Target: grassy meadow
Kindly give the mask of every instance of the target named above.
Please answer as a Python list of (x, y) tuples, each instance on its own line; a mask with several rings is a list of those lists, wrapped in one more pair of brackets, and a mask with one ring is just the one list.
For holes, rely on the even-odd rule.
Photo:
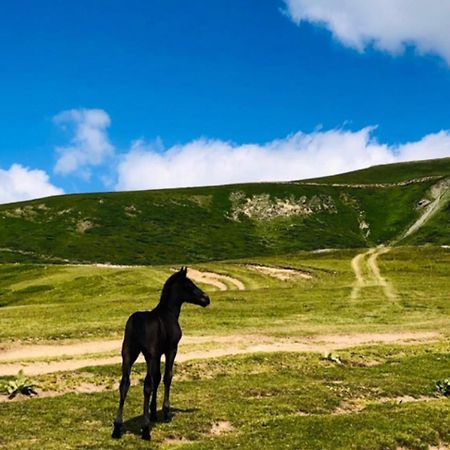
[[(185, 336), (210, 336), (211, 344), (197, 344), (195, 349), (220, 347), (220, 341), (214, 343), (214, 336), (250, 336), (254, 339), (302, 339), (308, 336), (363, 333), (439, 332), (438, 340), (405, 344), (381, 344), (340, 350), (328, 355), (317, 353), (257, 353), (177, 363), (172, 393), (173, 422), (154, 424), (151, 442), (143, 444), (139, 436), (144, 366), (137, 363), (132, 378), (136, 384), (131, 388), (125, 409), (126, 433), (119, 442), (110, 438), (112, 420), (115, 413), (120, 365), (106, 365), (31, 377), (40, 387), (40, 395), (35, 398), (0, 402), (0, 448), (46, 449), (147, 448), (225, 449), (262, 447), (266, 449), (426, 449), (450, 441), (450, 402), (436, 390), (436, 382), (450, 377), (449, 341), (450, 309), (447, 292), (450, 273), (450, 249), (430, 247), (397, 247), (377, 259), (380, 272), (392, 286), (395, 298), (388, 298), (363, 265), (362, 270), (367, 282), (356, 299), (350, 299), (355, 276), (350, 264), (353, 257), (364, 250), (340, 250), (320, 252), (299, 252), (279, 257), (263, 257), (199, 264), (196, 268), (234, 277), (242, 281), (247, 289), (239, 291), (230, 283), (226, 292), (207, 285), (201, 286), (211, 294), (212, 304), (206, 310), (186, 304), (180, 318)], [(132, 311), (151, 308), (157, 301), (162, 283), (173, 270), (172, 266), (106, 268), (93, 266), (26, 264), (4, 264), (0, 267), (1, 295), (0, 317), (2, 346), (120, 338), (126, 318)], [(296, 277), (283, 281), (255, 270), (255, 265), (296, 269), (312, 278)]]
[[(171, 423), (156, 422), (153, 426), (151, 443), (143, 443), (140, 438), (142, 386), (131, 387), (125, 411), (127, 432), (119, 442), (110, 438), (112, 418), (117, 404), (117, 393), (112, 388), (120, 370), (118, 366), (91, 367), (72, 373), (45, 377), (48, 385), (69, 383), (71, 387), (93, 380), (105, 388), (100, 393), (68, 393), (50, 398), (41, 398), (0, 404), (1, 444), (6, 449), (24, 448), (67, 449), (123, 448), (250, 449), (256, 446), (267, 449), (393, 449), (423, 449), (450, 440), (450, 400), (436, 392), (435, 382), (448, 376), (450, 360), (448, 342), (423, 346), (377, 346), (341, 351), (338, 355), (341, 363), (337, 364), (317, 354), (287, 353), (256, 354), (177, 364), (172, 399), (174, 417)], [(132, 376), (143, 381), (144, 365), (136, 365)]]
[[(450, 330), (450, 306), (447, 295), (450, 272), (450, 250), (431, 247), (394, 248), (379, 260), (380, 269), (391, 281), (396, 292), (394, 300), (387, 300), (380, 286), (370, 284), (361, 291), (360, 298), (354, 301), (350, 299), (354, 276), (349, 262), (360, 250), (341, 250), (318, 253), (303, 252), (286, 256), (258, 258), (196, 265), (194, 267), (236, 277), (244, 283), (246, 290), (240, 291), (231, 285), (226, 292), (207, 285), (201, 286), (212, 295), (212, 305), (204, 311), (192, 305), (185, 305), (181, 320), (185, 333), (191, 335), (261, 334), (275, 336), (302, 336), (326, 333), (341, 333), (411, 329)], [(12, 265), (0, 265), (0, 281), (2, 288), (0, 299), (1, 340), (5, 342), (19, 341), (41, 342), (70, 339), (117, 338), (122, 336), (125, 319), (136, 310), (150, 309), (157, 304), (162, 284), (172, 272), (172, 266), (119, 268), (80, 266), (16, 264)], [(312, 276), (310, 280), (299, 277), (284, 281), (251, 269), (248, 264), (257, 264), (298, 269)]]
[[(289, 183), (262, 183), (182, 189), (61, 196), (0, 206), (0, 367), (6, 369), (0, 379), (0, 449), (204, 449), (433, 450), (450, 448), (450, 240), (450, 158), (439, 160), (375, 167), (333, 177)], [(138, 362), (133, 369), (132, 385), (125, 408), (125, 434), (120, 441), (110, 439), (118, 399), (117, 386), (120, 378), (119, 347), (126, 319), (134, 311), (151, 309), (157, 304), (163, 283), (178, 266), (187, 264), (198, 271), (214, 275), (217, 282), (198, 283), (213, 299), (208, 309), (185, 304), (180, 319), (186, 342), (180, 347), (172, 391), (173, 421), (153, 424), (152, 442), (142, 442), (140, 435), (144, 365)], [(10, 401), (5, 393), (6, 385), (21, 380), (11, 372), (25, 363), (25, 371), (38, 367), (23, 385), (37, 385), (38, 396), (19, 395)], [(92, 351), (66, 355), (66, 345)], [(17, 357), (1, 360), (11, 349), (18, 351)], [(51, 355), (41, 349), (64, 349)]]

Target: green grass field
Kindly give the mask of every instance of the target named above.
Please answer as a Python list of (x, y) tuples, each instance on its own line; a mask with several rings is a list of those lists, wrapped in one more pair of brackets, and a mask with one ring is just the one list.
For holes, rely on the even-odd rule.
[[(154, 423), (151, 443), (142, 443), (139, 436), (142, 396), (142, 386), (133, 387), (130, 391), (126, 408), (126, 433), (120, 441), (110, 439), (112, 417), (116, 407), (117, 393), (109, 387), (100, 393), (81, 394), (69, 393), (56, 397), (0, 404), (1, 448), (45, 449), (100, 448), (163, 448), (216, 449), (253, 448), (257, 446), (269, 449), (396, 449), (400, 448), (425, 449), (430, 445), (450, 440), (450, 401), (435, 390), (435, 381), (449, 376), (449, 343), (423, 346), (380, 346), (354, 349), (338, 353), (342, 363), (337, 365), (316, 354), (285, 353), (281, 354), (261, 354), (179, 364), (172, 394), (174, 417), (170, 424)], [(118, 366), (82, 369), (71, 375), (71, 382), (93, 378), (100, 383), (113, 383), (120, 370)], [(132, 375), (142, 381), (143, 367), (138, 365)]]
[[(244, 291), (231, 290), (220, 292), (209, 286), (202, 285), (214, 298), (210, 308), (203, 310), (186, 304), (181, 320), (186, 333), (192, 335), (260, 334), (278, 336), (288, 335), (301, 336), (326, 332), (331, 333), (409, 329), (450, 330), (450, 306), (447, 295), (450, 272), (450, 253), (448, 249), (407, 247), (394, 249), (380, 259), (380, 267), (392, 283), (397, 292), (395, 301), (388, 301), (379, 285), (369, 286), (361, 291), (361, 297), (356, 301), (350, 300), (354, 276), (349, 263), (358, 250), (346, 250), (317, 253), (304, 252), (281, 257), (255, 258), (230, 262), (203, 264), (196, 267), (230, 275), (242, 280), (248, 289)], [(164, 281), (171, 274), (171, 267), (127, 268), (119, 269), (87, 266), (4, 265), (0, 267), (1, 296), (0, 321), (5, 324), (0, 330), (0, 339), (4, 342), (16, 340), (38, 342), (68, 339), (116, 338), (121, 336), (126, 317), (133, 311), (154, 308), (159, 298), (159, 291)], [(299, 279), (284, 281), (253, 271), (246, 267), (247, 262), (301, 269), (312, 274), (312, 280)]]
[[(172, 398), (174, 417), (170, 424), (155, 423), (151, 443), (143, 443), (139, 436), (142, 396), (142, 386), (132, 386), (125, 410), (127, 432), (120, 441), (110, 440), (111, 424), (115, 413), (120, 365), (109, 365), (31, 377), (42, 389), (39, 398), (0, 402), (0, 442), (4, 449), (123, 448), (249, 449), (258, 446), (269, 449), (425, 449), (443, 442), (450, 442), (450, 402), (436, 390), (436, 382), (450, 377), (449, 341), (450, 307), (447, 294), (450, 271), (450, 250), (436, 247), (398, 247), (379, 257), (378, 266), (384, 278), (393, 286), (395, 298), (387, 298), (382, 287), (366, 273), (367, 283), (356, 299), (350, 299), (355, 276), (349, 261), (362, 250), (344, 250), (315, 253), (301, 252), (284, 256), (251, 258), (233, 261), (199, 264), (197, 268), (235, 277), (245, 284), (245, 290), (218, 291), (207, 285), (202, 285), (212, 296), (212, 305), (204, 310), (190, 305), (185, 306), (181, 319), (185, 336), (240, 336), (273, 340), (361, 333), (439, 332), (438, 339), (410, 344), (381, 344), (335, 351), (332, 358), (319, 353), (258, 353), (177, 363)], [(136, 310), (150, 308), (156, 303), (162, 283), (171, 272), (171, 266), (121, 268), (28, 264), (5, 264), (0, 267), (0, 278), (2, 289), (0, 315), (2, 345), (30, 344), (120, 338), (127, 315)], [(299, 277), (284, 281), (253, 270), (249, 264), (298, 269), (312, 276), (309, 280)], [(133, 380), (142, 382), (145, 367), (138, 363), (133, 372)], [(210, 344), (196, 344), (195, 350), (221, 347), (212, 340)], [(93, 392), (82, 392), (89, 385)]]

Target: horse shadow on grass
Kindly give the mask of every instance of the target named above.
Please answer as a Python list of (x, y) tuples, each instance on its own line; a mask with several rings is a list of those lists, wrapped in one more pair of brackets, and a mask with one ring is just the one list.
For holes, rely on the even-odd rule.
[[(124, 434), (128, 433), (136, 435), (141, 437), (143, 420), (143, 415), (140, 415), (127, 420), (123, 424), (122, 433)], [(184, 409), (178, 408), (171, 408), (171, 420), (179, 414), (190, 414), (195, 412), (199, 410), (198, 408), (188, 408)], [(162, 410), (157, 412), (157, 422), (151, 422), (151, 427), (150, 431), (158, 427), (161, 423), (166, 423), (163, 418), (163, 414)]]

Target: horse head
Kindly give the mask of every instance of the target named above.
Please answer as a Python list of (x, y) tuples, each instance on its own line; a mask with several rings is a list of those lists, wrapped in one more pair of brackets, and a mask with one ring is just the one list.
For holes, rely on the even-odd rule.
[(178, 294), (181, 301), (205, 307), (210, 304), (210, 300), (209, 296), (198, 287), (194, 283), (187, 275), (187, 267), (183, 267), (176, 273), (176, 279), (178, 290)]

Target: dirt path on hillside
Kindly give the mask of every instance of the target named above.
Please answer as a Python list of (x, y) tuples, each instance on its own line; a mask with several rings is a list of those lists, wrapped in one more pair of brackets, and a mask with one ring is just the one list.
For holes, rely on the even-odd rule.
[[(215, 287), (221, 291), (225, 291), (229, 289), (230, 284), (238, 290), (246, 290), (244, 283), (238, 279), (227, 275), (219, 274), (214, 272), (202, 271), (190, 268), (188, 268), (188, 275), (194, 282), (200, 282)], [(87, 264), (81, 263), (72, 263), (67, 259), (49, 256), (29, 251), (25, 251), (8, 248), (0, 248), (0, 251), (16, 253), (38, 257), (49, 260), (66, 263), (65, 265), (77, 267), (93, 267), (109, 269), (145, 268), (149, 266), (141, 265), (126, 265), (120, 264), (98, 263)]]
[[(229, 289), (227, 282), (233, 286), (238, 290), (245, 290), (245, 286), (241, 280), (230, 276), (208, 271), (201, 271), (192, 268), (188, 268), (188, 275), (193, 281), (207, 284), (216, 288), (221, 291), (225, 291)], [(126, 265), (104, 264), (98, 263), (91, 265), (100, 268), (114, 269), (135, 268), (144, 268), (149, 266), (139, 265)], [(83, 264), (79, 264), (75, 266), (86, 266)], [(172, 270), (174, 271), (179, 270), (174, 268)]]
[(358, 188), (387, 188), (392, 187), (407, 186), (413, 184), (423, 183), (434, 179), (438, 179), (442, 178), (442, 175), (435, 175), (431, 176), (426, 176), (398, 182), (384, 183), (326, 183), (302, 181), (297, 181), (294, 183), (298, 184), (314, 186), (330, 186), (335, 187)]
[(391, 301), (396, 301), (396, 296), (392, 284), (385, 279), (381, 274), (379, 267), (376, 260), (380, 256), (389, 252), (392, 249), (389, 247), (378, 247), (377, 250), (368, 257), (367, 264), (377, 284), (382, 287), (385, 297)]
[(311, 274), (305, 271), (297, 269), (271, 266), (256, 264), (245, 264), (244, 266), (249, 269), (272, 277), (278, 279), (282, 281), (286, 281), (295, 278), (312, 279)]
[(373, 253), (375, 249), (371, 249), (363, 253), (357, 254), (351, 261), (351, 266), (353, 271), (355, 275), (356, 281), (357, 286), (361, 287), (365, 285), (365, 278), (363, 272), (362, 266), (364, 258), (367, 256)]
[[(82, 342), (51, 344), (47, 345), (35, 344), (30, 344), (11, 345), (0, 349), (0, 362), (35, 360), (41, 358), (49, 358), (74, 357), (112, 352), (116, 352), (120, 354), (122, 343), (122, 339), (114, 339), (112, 340), (103, 340)], [(244, 336), (184, 336), (182, 339), (182, 345), (211, 344), (234, 344), (248, 340), (270, 340), (271, 338), (263, 336), (246, 335)]]
[[(204, 350), (184, 351), (182, 346), (177, 357), (177, 362), (182, 362), (197, 359), (203, 359), (260, 352), (327, 352), (364, 345), (377, 344), (411, 344), (430, 341), (439, 339), (440, 334), (436, 332), (406, 332), (404, 333), (363, 333), (347, 335), (328, 335), (310, 338), (275, 339), (268, 336), (242, 335), (222, 336), (208, 336), (183, 338), (183, 345), (202, 342), (215, 343), (214, 347)], [(73, 344), (66, 346), (62, 345), (48, 346), (25, 346), (8, 350), (1, 355), (0, 376), (15, 375), (22, 368), (27, 375), (36, 375), (64, 371), (70, 371), (90, 366), (117, 364), (121, 362), (120, 351), (120, 341), (109, 341)], [(46, 362), (21, 362), (7, 363), (21, 352), (22, 360), (27, 356), (35, 358), (52, 356), (53, 357), (89, 355), (92, 351), (95, 345), (97, 349), (117, 349), (118, 355), (111, 357), (88, 357), (84, 359), (74, 359)]]
[(380, 246), (378, 247), (369, 249), (368, 251), (358, 254), (351, 260), (351, 266), (355, 275), (355, 279), (350, 296), (352, 300), (356, 300), (360, 297), (362, 289), (372, 286), (380, 286), (383, 290), (384, 295), (391, 301), (396, 301), (396, 296), (392, 284), (383, 277), (377, 263), (377, 258), (382, 255), (390, 251), (391, 247)]
[(446, 178), (435, 184), (430, 190), (429, 194), (432, 200), (428, 205), (424, 207), (419, 218), (394, 242), (397, 243), (403, 239), (417, 231), (419, 229), (447, 205), (450, 201), (450, 178)]
[(0, 252), (15, 253), (22, 255), (28, 256), (32, 256), (43, 259), (50, 262), (65, 263), (70, 263), (70, 260), (64, 258), (60, 258), (60, 257), (41, 254), (36, 252), (10, 248), (2, 247), (1, 249), (0, 247)]
[(352, 288), (351, 297), (352, 300), (355, 300), (359, 298), (361, 289), (365, 287), (367, 283), (367, 281), (363, 270), (363, 266), (365, 259), (375, 251), (375, 249), (369, 249), (368, 251), (358, 254), (351, 260), (351, 266), (353, 271), (355, 275), (355, 281)]
[(213, 272), (200, 271), (192, 268), (188, 268), (188, 277), (192, 279), (193, 281), (211, 285), (217, 287), (219, 290), (224, 291), (228, 290), (227, 282), (234, 286), (238, 290), (245, 290), (245, 285), (239, 279), (226, 275), (220, 274)]
[[(221, 291), (225, 291), (229, 289), (227, 282), (233, 286), (238, 290), (245, 290), (245, 286), (241, 280), (230, 276), (208, 271), (201, 271), (192, 268), (188, 268), (188, 275), (193, 281), (207, 284), (216, 288)], [(112, 269), (137, 268), (144, 268), (149, 266), (139, 265), (124, 265), (104, 264), (98, 263), (92, 265), (96, 267)], [(179, 269), (174, 268), (171, 270), (175, 271)], [(84, 263), (78, 266), (85, 266)]]

